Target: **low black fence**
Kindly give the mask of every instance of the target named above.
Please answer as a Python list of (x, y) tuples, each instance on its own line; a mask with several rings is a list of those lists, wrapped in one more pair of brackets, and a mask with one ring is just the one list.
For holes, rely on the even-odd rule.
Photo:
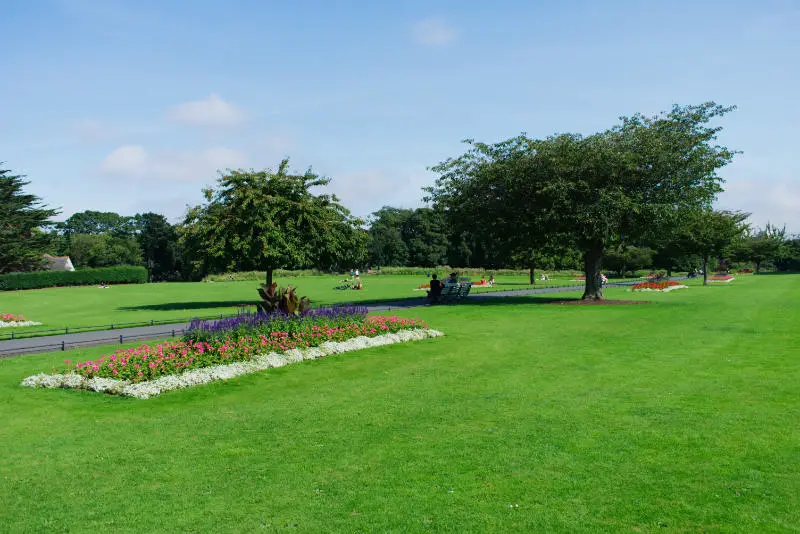
[[(58, 351), (62, 351), (83, 346), (105, 345), (118, 343), (123, 344), (132, 341), (175, 337), (186, 333), (186, 328), (172, 328), (161, 331), (148, 331), (143, 333), (110, 335), (99, 338), (95, 337), (83, 340), (73, 338), (50, 343), (46, 342), (47, 336), (66, 334), (76, 334), (97, 331), (109, 331), (107, 330), (179, 324), (176, 319), (158, 321), (117, 323), (100, 325), (42, 330), (4, 333), (5, 340), (22, 340), (27, 338), (42, 337), (41, 342), (7, 347), (0, 346), (0, 358), (24, 354)], [(473, 293), (473, 295), (479, 295), (525, 291), (532, 289), (569, 291), (584, 288), (583, 284), (576, 285), (530, 286), (521, 286), (514, 288), (500, 288)], [(404, 308), (403, 304), (423, 299), (398, 299), (380, 304), (372, 304), (390, 310), (394, 308)], [(191, 318), (203, 320), (213, 320), (236, 316), (236, 314), (218, 314)], [(608, 283), (606, 287), (616, 287), (632, 285), (642, 279)], [(683, 280), (685, 276), (670, 278), (674, 280)], [(192, 320), (187, 320), (183, 323), (188, 323)]]
[(187, 319), (173, 318), (169, 319), (131, 322), (118, 322), (101, 325), (71, 326), (58, 328), (40, 329), (27, 329), (16, 331), (4, 332), (0, 332), (0, 341), (5, 340), (21, 339), (33, 337), (41, 337), (57, 335), (131, 328), (183, 323), (188, 323), (195, 319), (206, 320), (215, 320), (230, 317), (235, 317), (237, 314), (215, 314), (217, 315), (199, 316), (193, 316)]
[(138, 340), (147, 340), (182, 336), (187, 330), (179, 327), (179, 329), (172, 329), (161, 332), (150, 332), (138, 334), (132, 334), (128, 335), (122, 334), (112, 337), (94, 338), (86, 340), (62, 341), (55, 343), (40, 343), (10, 348), (4, 348), (0, 347), (0, 358), (4, 358), (18, 355), (60, 351), (65, 351), (71, 349), (99, 345), (123, 344)]

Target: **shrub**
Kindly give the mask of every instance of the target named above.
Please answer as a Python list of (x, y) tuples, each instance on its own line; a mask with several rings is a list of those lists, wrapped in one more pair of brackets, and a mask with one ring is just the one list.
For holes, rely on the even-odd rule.
[(257, 289), (262, 301), (256, 303), (257, 308), (264, 313), (271, 313), (277, 311), (292, 315), (298, 315), (310, 308), (310, 301), (307, 296), (298, 297), (295, 289), (290, 285), (285, 288), (278, 288), (277, 281), (270, 286), (263, 283)]
[(111, 267), (92, 269), (84, 269), (73, 271), (41, 271), (0, 275), (0, 290), (18, 290), (65, 286), (91, 285), (103, 283), (117, 284), (128, 283), (147, 283), (147, 271), (144, 267), (128, 266)]

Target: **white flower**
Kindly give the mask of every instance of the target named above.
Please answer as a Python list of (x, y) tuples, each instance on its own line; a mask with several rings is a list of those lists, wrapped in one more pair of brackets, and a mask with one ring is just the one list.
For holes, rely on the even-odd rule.
[(689, 288), (685, 285), (676, 285), (674, 286), (668, 286), (663, 289), (643, 288), (632, 289), (632, 291), (639, 292), (668, 292), (673, 290), (680, 289)]
[(107, 378), (94, 378), (88, 379), (75, 373), (65, 374), (39, 374), (25, 378), (20, 385), (27, 387), (87, 389), (94, 391), (123, 395), (141, 399), (146, 399), (168, 391), (201, 385), (217, 380), (226, 380), (236, 377), (311, 359), (316, 359), (335, 354), (392, 344), (444, 336), (442, 332), (429, 329), (413, 329), (372, 337), (361, 336), (340, 342), (327, 342), (318, 347), (303, 349), (291, 349), (281, 353), (272, 352), (253, 356), (252, 360), (190, 370), (178, 375), (167, 375), (148, 381), (137, 383)]
[(8, 322), (0, 321), (0, 328), (17, 327), (38, 326), (42, 324), (41, 322), (27, 321), (12, 321)]

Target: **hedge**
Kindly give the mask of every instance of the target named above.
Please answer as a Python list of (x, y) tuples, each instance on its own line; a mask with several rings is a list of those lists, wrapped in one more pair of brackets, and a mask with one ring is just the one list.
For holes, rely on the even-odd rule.
[(111, 284), (132, 283), (146, 283), (148, 279), (148, 273), (144, 267), (136, 266), (118, 266), (94, 269), (89, 268), (73, 271), (40, 271), (0, 275), (0, 290), (15, 290), (32, 289), (63, 286), (90, 285), (105, 283)]

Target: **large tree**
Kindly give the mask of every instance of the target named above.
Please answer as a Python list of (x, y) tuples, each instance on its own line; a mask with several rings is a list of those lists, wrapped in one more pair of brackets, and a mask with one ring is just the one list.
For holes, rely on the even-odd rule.
[(748, 230), (745, 222), (749, 214), (745, 213), (705, 209), (689, 214), (685, 219), (680, 234), (679, 241), (685, 253), (698, 255), (702, 260), (703, 280), (704, 285), (708, 285), (708, 272), (709, 260), (713, 258), (719, 258)]
[(138, 214), (134, 217), (137, 234), (136, 238), (140, 246), (145, 265), (148, 269), (151, 280), (168, 280), (175, 277), (178, 269), (177, 235), (174, 228), (163, 215), (149, 212), (148, 213)]
[(232, 170), (220, 176), (216, 188), (204, 189), (205, 203), (188, 210), (183, 226), (183, 240), (200, 260), (202, 270), (266, 270), (266, 284), (272, 284), (274, 269), (314, 266), (322, 269), (338, 265), (344, 255), (354, 255), (352, 247), (363, 247), (363, 240), (359, 238), (361, 221), (352, 217), (333, 194), (313, 194), (312, 189), (326, 186), (331, 181), (309, 171), (303, 174), (290, 174), (287, 159), (282, 161), (277, 171), (268, 170), (258, 171)]
[(451, 208), (461, 202), (471, 204), (469, 211), (474, 226), (488, 229), (497, 236), (507, 232), (505, 239), (522, 243), (550, 242), (554, 235), (567, 236), (583, 253), (586, 284), (583, 299), (602, 299), (602, 262), (606, 248), (624, 242), (642, 242), (677, 226), (686, 213), (709, 206), (721, 189), (717, 170), (732, 160), (734, 152), (714, 144), (720, 128), (708, 123), (734, 109), (707, 103), (697, 106), (675, 107), (669, 112), (650, 117), (639, 114), (621, 119), (621, 124), (609, 130), (585, 137), (577, 134), (562, 134), (543, 139), (529, 139), (525, 135), (494, 145), (481, 147), (482, 154), (468, 153), (457, 160), (449, 160), (433, 169), (441, 174), (436, 186), (430, 190), (432, 198)]
[(429, 208), (406, 209), (384, 206), (370, 216), (370, 226), (369, 259), (371, 264), (379, 266), (401, 266), (408, 265), (429, 267), (446, 264), (449, 242), (445, 220), (441, 213)]
[(78, 234), (97, 235), (110, 235), (116, 237), (132, 237), (136, 230), (136, 218), (134, 217), (120, 215), (114, 212), (103, 212), (88, 210), (72, 215), (62, 223), (58, 225), (67, 237)]
[(23, 181), (23, 176), (11, 174), (10, 170), (0, 169), (0, 273), (34, 270), (43, 266), (43, 255), (51, 245), (51, 239), (39, 229), (48, 224), (48, 219), (56, 215), (57, 211), (43, 206), (37, 196), (24, 193), (23, 188), (31, 182)]
[(786, 239), (778, 257), (775, 260), (776, 269), (783, 272), (790, 271), (800, 271), (800, 236), (793, 236), (795, 237)]
[(447, 263), (447, 255), (448, 241), (444, 219), (441, 213), (429, 208), (417, 208), (412, 213), (403, 229), (404, 240), (408, 247), (410, 265), (419, 266), (432, 266), (443, 265)]
[(404, 228), (413, 214), (413, 210), (384, 206), (369, 217), (369, 262), (376, 266), (403, 266), (409, 264), (409, 249), (404, 237)]
[(552, 253), (567, 239), (552, 226), (553, 214), (542, 192), (547, 187), (550, 175), (534, 158), (536, 141), (522, 136), (493, 145), (467, 140), (471, 148), (462, 156), (444, 161), (431, 169), (440, 175), (435, 186), (426, 189), (428, 198), (445, 215), (455, 235), (468, 236), (481, 248), (490, 249), (484, 256), (484, 260), (501, 259), (506, 263), (519, 260), (529, 268), (530, 284), (535, 283), (535, 267), (539, 259)]
[(615, 271), (619, 277), (624, 277), (626, 272), (653, 267), (653, 250), (647, 247), (628, 245), (624, 243), (606, 250), (603, 263), (603, 267)]
[(738, 245), (736, 252), (737, 258), (745, 261), (749, 261), (753, 263), (755, 267), (755, 272), (759, 273), (763, 263), (769, 261), (773, 261), (780, 256), (786, 240), (786, 232), (785, 227), (780, 228), (768, 223), (765, 228), (753, 232), (744, 238)]

